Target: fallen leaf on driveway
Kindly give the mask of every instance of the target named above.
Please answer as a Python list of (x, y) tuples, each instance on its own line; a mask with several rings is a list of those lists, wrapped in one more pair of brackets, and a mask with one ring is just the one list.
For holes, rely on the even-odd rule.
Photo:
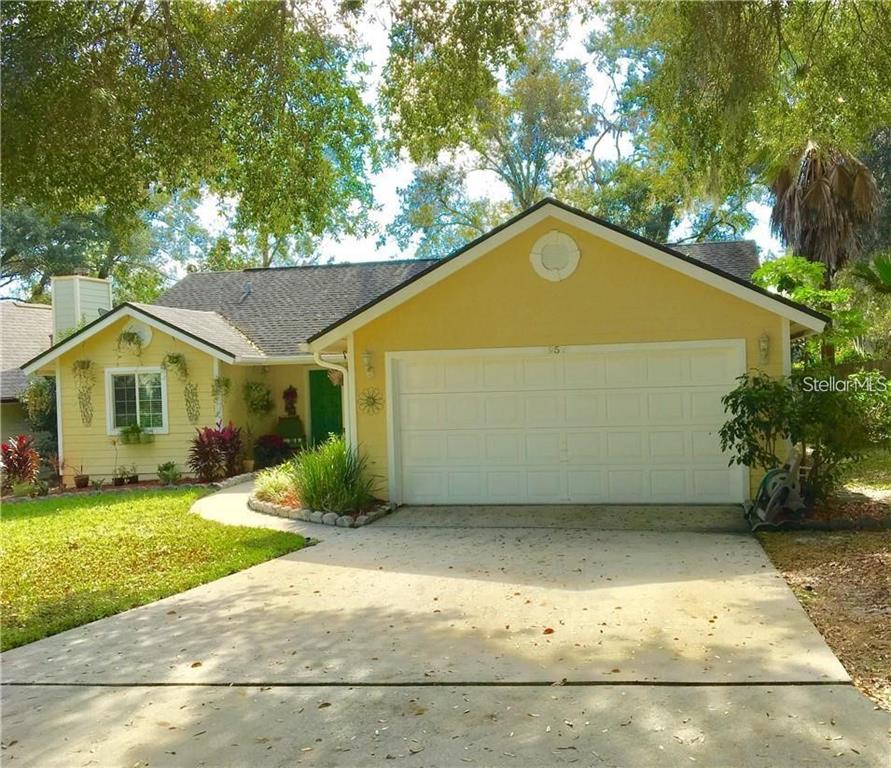
[(551, 627), (547, 627), (543, 630), (543, 634), (547, 635), (552, 634), (553, 634), (555, 630)]
[(196, 661), (191, 664), (191, 668), (195, 668), (203, 666), (201, 661)]

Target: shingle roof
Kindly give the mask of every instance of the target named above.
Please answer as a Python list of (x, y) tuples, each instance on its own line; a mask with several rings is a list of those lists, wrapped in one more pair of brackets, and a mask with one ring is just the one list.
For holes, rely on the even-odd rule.
[(218, 314), (251, 340), (267, 355), (295, 354), (299, 343), (435, 263), (430, 260), (373, 262), (246, 270), (242, 272), (190, 273), (170, 289), (145, 311), (153, 311), (162, 307), (178, 307)]
[[(247, 270), (239, 272), (193, 273), (186, 276), (159, 298), (155, 305), (140, 305), (146, 312), (180, 308), (215, 315), (235, 328), (267, 355), (287, 355), (296, 353), (299, 343), (307, 340), (434, 265), (437, 260), (416, 260), (318, 265)], [(753, 241), (695, 243), (672, 247), (680, 253), (747, 281), (758, 264), (757, 249)], [(190, 332), (214, 343), (200, 332), (203, 321), (198, 319)], [(180, 326), (175, 315), (169, 314), (169, 322)]]
[(161, 321), (177, 328), (211, 345), (237, 356), (258, 356), (264, 353), (236, 328), (215, 312), (160, 306), (130, 302), (132, 306)]
[(756, 242), (749, 240), (738, 241), (713, 241), (685, 244), (673, 244), (669, 247), (687, 256), (694, 258), (744, 280), (749, 281), (753, 272), (759, 265), (758, 252)]
[(27, 375), (19, 369), (21, 365), (49, 347), (52, 330), (52, 311), (49, 305), (30, 304), (13, 300), (2, 300), (0, 304), (0, 362), (0, 399), (5, 400), (16, 399), (27, 384)]

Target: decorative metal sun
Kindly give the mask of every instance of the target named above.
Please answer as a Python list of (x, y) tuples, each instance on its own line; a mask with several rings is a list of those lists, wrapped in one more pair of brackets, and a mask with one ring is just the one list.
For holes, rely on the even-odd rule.
[(371, 414), (376, 414), (383, 408), (383, 397), (379, 391), (374, 387), (370, 387), (363, 390), (360, 394), (358, 399), (360, 408), (365, 412)]

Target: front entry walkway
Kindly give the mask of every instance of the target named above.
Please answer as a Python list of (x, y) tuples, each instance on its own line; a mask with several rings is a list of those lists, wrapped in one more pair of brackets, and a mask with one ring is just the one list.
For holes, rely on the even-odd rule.
[(18, 765), (241, 765), (390, 766), (395, 759), (411, 766), (675, 765), (766, 766), (788, 765), (886, 766), (888, 718), (859, 693), (754, 540), (748, 535), (680, 530), (606, 530), (594, 527), (430, 527), (419, 522), (429, 511), (407, 509), (374, 526), (353, 531), (324, 530), (320, 544), (179, 595), (3, 654), (3, 754)]

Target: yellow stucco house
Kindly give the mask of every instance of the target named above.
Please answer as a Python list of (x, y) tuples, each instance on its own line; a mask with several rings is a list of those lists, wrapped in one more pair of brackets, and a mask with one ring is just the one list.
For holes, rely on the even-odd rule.
[[(747, 281), (758, 260), (751, 243), (713, 243), (674, 248), (654, 243), (549, 198), (444, 259), (299, 267), (188, 275), (153, 305), (125, 304), (114, 309), (23, 366), (27, 373), (55, 374), (59, 385), (60, 451), (68, 467), (108, 477), (119, 464), (135, 464), (141, 474), (153, 474), (158, 463), (170, 459), (184, 465), (194, 428), (221, 420), (245, 427), (248, 419), (240, 393), (246, 381), (266, 382), (277, 406), (252, 434), (274, 430), (283, 413), (283, 391), (293, 386), (309, 441), (339, 430), (368, 457), (382, 496), (398, 503), (720, 503), (744, 501), (754, 480), (744, 468), (730, 467), (716, 436), (724, 417), (720, 400), (750, 368), (777, 375), (789, 372), (791, 339), (822, 330), (828, 318)], [(136, 418), (146, 425), (154, 442), (120, 446), (116, 433)], [(187, 380), (165, 363), (172, 354), (187, 364)], [(137, 348), (120, 343), (124, 339), (140, 338)]]

